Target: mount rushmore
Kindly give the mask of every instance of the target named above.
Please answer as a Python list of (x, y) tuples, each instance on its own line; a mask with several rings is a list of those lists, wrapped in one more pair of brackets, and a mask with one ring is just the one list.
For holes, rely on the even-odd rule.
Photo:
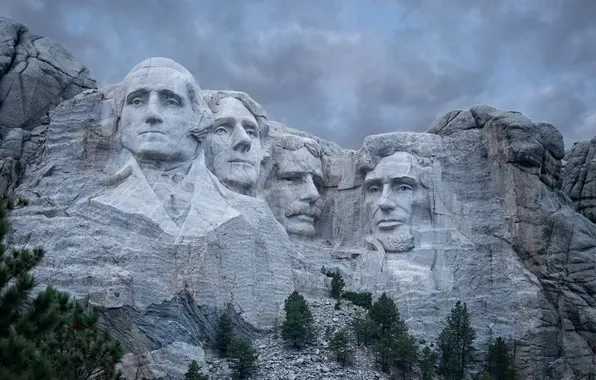
[[(432, 341), (442, 329), (441, 321), (458, 299), (468, 302), (479, 346), (500, 335), (516, 348), (515, 363), (524, 379), (581, 379), (596, 372), (596, 140), (581, 142), (566, 152), (560, 132), (548, 122), (534, 122), (515, 111), (503, 111), (484, 105), (449, 112), (431, 124), (426, 133), (399, 132), (368, 136), (359, 150), (351, 150), (269, 119), (264, 108), (244, 92), (202, 89), (194, 76), (178, 63), (166, 58), (150, 58), (135, 65), (120, 83), (97, 89), (87, 70), (59, 45), (30, 33), (22, 25), (1, 18), (0, 66), (1, 186), (2, 194), (27, 199), (29, 204), (11, 211), (12, 244), (25, 247), (43, 246), (48, 253), (35, 275), (41, 285), (53, 285), (102, 308), (102, 321), (129, 351), (122, 364), (126, 375), (143, 366), (155, 375), (191, 359), (202, 361), (204, 344), (212, 335), (220, 312), (231, 309), (237, 330), (252, 338), (272, 330), (283, 315), (283, 301), (294, 289), (312, 298), (328, 296), (329, 282), (321, 267), (340, 271), (350, 290), (390, 294), (396, 301), (408, 326), (416, 336)], [(46, 64), (49, 70), (29, 72)]]

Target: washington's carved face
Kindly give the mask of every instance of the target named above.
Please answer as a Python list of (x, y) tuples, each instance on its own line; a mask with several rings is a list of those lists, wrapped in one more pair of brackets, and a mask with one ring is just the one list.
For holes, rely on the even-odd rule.
[(315, 236), (315, 222), (320, 216), (320, 210), (315, 206), (315, 202), (320, 198), (319, 190), (322, 179), (322, 171), (321, 160), (310, 153), (307, 148), (303, 147), (295, 151), (285, 150), (283, 158), (276, 162), (277, 169), (274, 177), (268, 185), (267, 200), (276, 218), (285, 228), (288, 234), (307, 236)]
[(139, 71), (128, 83), (120, 123), (121, 144), (139, 158), (163, 161), (185, 161), (191, 158), (196, 152), (199, 143), (189, 135), (193, 112), (185, 80), (182, 74), (169, 68), (157, 67)]
[(413, 203), (418, 180), (413, 173), (413, 156), (406, 152), (397, 152), (390, 156), (383, 157), (374, 169), (366, 174), (363, 186), (365, 194), (365, 206), (372, 228), (372, 235), (381, 241), (386, 251), (393, 252), (411, 249), (412, 236), (410, 231)]
[(246, 193), (256, 184), (260, 170), (260, 166), (263, 155), (260, 140), (258, 123), (256, 119), (240, 100), (230, 97), (221, 99), (217, 108), (216, 118), (212, 131), (206, 139), (206, 149), (211, 168), (220, 181), (239, 193)]

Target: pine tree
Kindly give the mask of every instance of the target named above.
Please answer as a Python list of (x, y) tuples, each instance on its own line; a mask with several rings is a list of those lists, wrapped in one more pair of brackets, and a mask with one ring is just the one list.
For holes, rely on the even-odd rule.
[(113, 379), (119, 376), (114, 368), (124, 354), (123, 350), (119, 342), (111, 338), (110, 334), (97, 328), (99, 320), (99, 313), (96, 308), (88, 309), (76, 302), (66, 300), (67, 294), (62, 294), (62, 308), (60, 322), (51, 334), (42, 340), (46, 355), (51, 361), (55, 370), (55, 376), (59, 379)]
[(403, 378), (405, 380), (412, 372), (415, 364), (418, 360), (418, 346), (415, 337), (407, 333), (407, 331), (403, 331), (397, 338), (393, 347), (393, 351), (394, 363), (401, 369)]
[(303, 296), (296, 291), (295, 291), (285, 300), (284, 307), (286, 318), (281, 327), (282, 332), (281, 333), (283, 339), (295, 348), (299, 348), (312, 340), (314, 336), (312, 326), (313, 318), (307, 303)]
[(404, 329), (403, 323), (400, 317), (399, 312), (395, 303), (386, 293), (383, 293), (379, 299), (374, 303), (369, 311), (369, 316), (379, 328), (379, 335), (383, 335), (391, 330), (396, 328), (402, 330)]
[(200, 367), (194, 359), (190, 364), (188, 369), (186, 373), (185, 374), (185, 380), (209, 380), (209, 376), (201, 373), (200, 371)]
[[(78, 303), (69, 299), (68, 294), (49, 287), (37, 295), (34, 300), (30, 300), (29, 296), (35, 286), (34, 278), (29, 272), (40, 263), (45, 253), (40, 247), (33, 250), (13, 250), (8, 254), (5, 245), (0, 244), (0, 379), (62, 379), (71, 380), (86, 379), (90, 376), (97, 380), (118, 378), (119, 374), (115, 372), (114, 367), (123, 354), (120, 344), (112, 339), (109, 335), (97, 329), (98, 315), (97, 311), (88, 312)], [(9, 227), (6, 217), (4, 203), (0, 200), (0, 242), (3, 242)]]
[(341, 329), (341, 330), (334, 332), (331, 336), (329, 340), (329, 347), (334, 353), (336, 357), (338, 362), (344, 367), (348, 361), (350, 355), (349, 344), (349, 334), (345, 329)]
[(233, 339), (233, 324), (231, 319), (227, 312), (223, 312), (220, 316), (219, 322), (216, 330), (215, 341), (215, 347), (216, 349), (222, 357), (226, 357), (228, 348)]
[(354, 318), (352, 324), (358, 347), (362, 343), (365, 347), (372, 343), (377, 333), (376, 330), (376, 326), (374, 322), (368, 315), (363, 316), (362, 314), (358, 313)]
[(419, 361), (419, 366), (421, 374), (421, 380), (433, 380), (435, 375), (435, 367), (437, 359), (437, 355), (432, 348), (432, 343), (431, 347), (425, 346), (421, 354)]
[(230, 362), (230, 367), (238, 378), (242, 379), (246, 378), (252, 374), (256, 368), (258, 358), (258, 354), (251, 342), (245, 339), (234, 339), (228, 349), (229, 360)]
[(487, 359), (487, 371), (493, 380), (514, 380), (516, 377), (515, 370), (513, 366), (513, 361), (510, 355), (506, 342), (499, 336), (495, 341), (489, 345)]
[(340, 271), (336, 271), (333, 275), (331, 283), (331, 292), (330, 294), (332, 298), (336, 299), (339, 304), (339, 302), (344, 286), (345, 288), (345, 283), (342, 277), (339, 272)]
[(440, 355), (439, 368), (439, 374), (444, 376), (445, 380), (460, 380), (464, 378), (464, 371), (470, 359), (473, 348), (472, 344), (475, 338), (475, 332), (471, 325), (471, 318), (465, 303), (462, 304), (461, 301), (457, 301), (455, 307), (451, 310), (451, 314), (447, 318), (447, 324), (440, 334), (437, 343)]

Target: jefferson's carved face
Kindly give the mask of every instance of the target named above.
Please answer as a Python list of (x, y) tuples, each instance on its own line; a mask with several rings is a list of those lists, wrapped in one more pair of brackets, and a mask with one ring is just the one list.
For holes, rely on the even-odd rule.
[(411, 154), (404, 152), (397, 152), (390, 156), (383, 157), (374, 169), (366, 174), (363, 186), (365, 194), (365, 206), (372, 228), (372, 235), (381, 241), (386, 251), (393, 252), (411, 249), (412, 236), (410, 231), (413, 203), (418, 180), (413, 173), (413, 162), (414, 158)]
[(285, 228), (288, 234), (307, 236), (315, 236), (315, 222), (320, 216), (320, 210), (315, 206), (315, 202), (320, 198), (319, 190), (322, 179), (322, 170), (320, 158), (313, 156), (306, 147), (294, 151), (284, 150), (284, 157), (280, 157), (279, 162), (275, 163), (277, 168), (274, 178), (270, 179), (266, 196), (268, 202), (276, 218)]
[(263, 155), (260, 140), (258, 124), (256, 119), (240, 100), (231, 97), (227, 97), (220, 100), (215, 115), (216, 119), (212, 131), (206, 139), (206, 149), (211, 168), (220, 181), (239, 193), (246, 193), (256, 184), (260, 170), (260, 166)]
[(120, 123), (121, 140), (123, 147), (129, 150), (139, 158), (163, 161), (185, 161), (193, 157), (199, 144), (189, 134), (193, 113), (191, 102), (183, 74), (169, 68), (158, 67), (140, 70), (130, 80), (127, 87)]

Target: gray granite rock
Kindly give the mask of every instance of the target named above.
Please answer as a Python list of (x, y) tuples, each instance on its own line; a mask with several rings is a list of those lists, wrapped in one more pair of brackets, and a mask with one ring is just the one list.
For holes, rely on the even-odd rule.
[(596, 138), (575, 143), (566, 156), (566, 161), (565, 172), (563, 180), (563, 190), (571, 199), (576, 207), (577, 211), (596, 224)]
[(96, 83), (87, 69), (80, 63), (61, 45), (47, 38), (30, 33), (27, 27), (19, 23), (0, 17), (0, 125), (9, 128), (19, 128), (30, 130), (39, 125), (43, 117), (52, 109), (63, 101), (71, 98), (86, 89), (96, 88)]
[(36, 154), (46, 125), (49, 121), (48, 113), (63, 101), (71, 98), (87, 89), (96, 88), (96, 83), (86, 68), (80, 63), (61, 45), (47, 38), (30, 33), (27, 27), (4, 17), (0, 17), (0, 187), (0, 196), (9, 195), (18, 184), (23, 169)]
[[(578, 143), (565, 155), (561, 134), (548, 122), (534, 122), (519, 113), (481, 106), (450, 112), (433, 123), (426, 133), (396, 132), (366, 137), (360, 150), (348, 150), (309, 134), (266, 119), (265, 111), (245, 93), (230, 91), (203, 91), (188, 70), (166, 58), (153, 58), (137, 64), (120, 84), (83, 92), (57, 106), (45, 124), (5, 124), (0, 152), (1, 190), (29, 200), (29, 205), (13, 210), (11, 243), (22, 246), (44, 245), (48, 255), (36, 274), (41, 286), (52, 284), (102, 308), (102, 322), (129, 350), (121, 366), (128, 377), (149, 376), (180, 379), (189, 361), (196, 360), (215, 376), (229, 376), (229, 367), (212, 357), (209, 347), (220, 312), (230, 311), (237, 334), (255, 339), (264, 358), (260, 379), (275, 374), (285, 378), (311, 378), (323, 372), (329, 378), (357, 379), (379, 377), (372, 369), (342, 370), (318, 356), (329, 351), (322, 340), (305, 355), (290, 355), (290, 362), (279, 363), (275, 353), (283, 349), (269, 335), (283, 317), (283, 300), (294, 290), (300, 290), (315, 306), (326, 301), (331, 286), (326, 270), (340, 271), (349, 290), (373, 292), (375, 298), (385, 292), (394, 298), (412, 334), (429, 342), (435, 341), (451, 308), (458, 299), (467, 302), (477, 334), (478, 362), (468, 370), (478, 373), (489, 340), (500, 335), (516, 350), (515, 363), (522, 378), (581, 379), (596, 371), (596, 225), (593, 221), (595, 141)], [(1, 24), (8, 43), (0, 49), (5, 57), (31, 57), (48, 54), (35, 39), (20, 44), (27, 32), (13, 23)], [(323, 311), (317, 315), (320, 325), (348, 324), (347, 314)], [(84, 72), (64, 69), (59, 84)], [(4, 57), (2, 72), (5, 78), (15, 65)], [(55, 89), (55, 82), (40, 84)]]

